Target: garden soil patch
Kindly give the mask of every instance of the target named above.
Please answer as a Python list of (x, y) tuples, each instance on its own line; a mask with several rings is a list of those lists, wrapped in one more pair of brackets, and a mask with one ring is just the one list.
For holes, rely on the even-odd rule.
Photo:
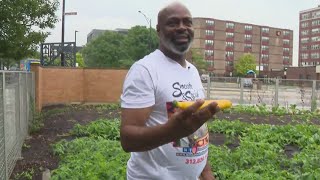
[[(105, 110), (97, 108), (95, 106), (74, 105), (72, 106), (57, 106), (47, 107), (43, 109), (44, 119), (44, 125), (42, 129), (36, 133), (31, 134), (25, 141), (22, 151), (22, 158), (17, 162), (10, 179), (16, 179), (15, 177), (21, 173), (33, 169), (34, 171), (33, 180), (42, 180), (42, 172), (47, 169), (52, 170), (58, 168), (59, 159), (57, 156), (53, 155), (51, 145), (63, 139), (74, 139), (69, 134), (70, 131), (76, 123), (83, 125), (100, 118), (105, 118), (109, 119), (120, 118), (120, 114), (119, 110)], [(238, 119), (244, 122), (248, 122), (260, 124), (264, 123), (266, 124), (283, 125), (288, 123), (292, 123), (290, 116), (286, 117), (270, 116), (262, 116), (246, 114), (234, 114), (219, 112), (216, 116), (220, 119), (226, 119), (232, 121)], [(239, 146), (239, 139), (236, 138), (231, 142), (226, 143), (227, 138), (223, 134), (215, 133), (210, 133), (210, 142), (215, 145), (220, 146), (225, 144), (232, 150)], [(288, 145), (285, 151), (287, 155), (289, 159), (295, 151), (299, 151), (300, 150), (293, 145)], [(315, 123), (320, 124), (317, 120)], [(298, 121), (293, 122), (298, 124)]]

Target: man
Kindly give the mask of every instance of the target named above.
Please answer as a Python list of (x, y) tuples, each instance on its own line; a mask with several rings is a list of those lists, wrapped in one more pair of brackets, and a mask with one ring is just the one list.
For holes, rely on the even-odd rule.
[[(159, 48), (134, 64), (130, 69), (125, 80), (121, 97), (122, 116), (121, 127), (121, 142), (123, 149), (127, 152), (131, 152), (131, 157), (127, 164), (127, 180), (156, 179), (190, 179), (195, 180), (199, 178), (204, 179), (215, 179), (207, 162), (208, 150), (208, 132), (206, 123), (219, 109), (216, 103), (212, 103), (200, 110), (199, 108), (204, 102), (204, 96), (203, 87), (197, 69), (192, 64), (185, 60), (186, 54), (190, 47), (194, 34), (191, 14), (187, 8), (180, 3), (175, 2), (170, 4), (161, 10), (158, 15), (158, 19), (157, 30), (160, 41)], [(197, 101), (184, 111), (174, 112), (171, 103), (173, 100), (182, 101)]]

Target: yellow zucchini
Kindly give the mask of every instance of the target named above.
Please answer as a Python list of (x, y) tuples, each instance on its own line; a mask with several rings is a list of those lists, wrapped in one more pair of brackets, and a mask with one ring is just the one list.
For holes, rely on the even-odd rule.
[[(199, 109), (201, 109), (205, 107), (212, 102), (216, 102), (218, 105), (218, 106), (221, 110), (229, 108), (232, 106), (232, 102), (229, 100), (205, 100), (205, 102), (203, 104)], [(192, 105), (195, 101), (173, 101), (174, 108), (175, 107), (177, 107), (183, 109), (183, 110), (187, 108)]]

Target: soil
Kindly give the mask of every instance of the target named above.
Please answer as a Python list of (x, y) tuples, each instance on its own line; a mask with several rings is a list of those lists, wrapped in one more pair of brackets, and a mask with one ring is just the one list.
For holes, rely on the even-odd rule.
[[(100, 110), (91, 106), (76, 105), (72, 106), (59, 106), (54, 106), (43, 108), (44, 120), (44, 127), (39, 131), (30, 135), (25, 141), (22, 151), (22, 158), (16, 162), (16, 165), (11, 175), (11, 179), (18, 179), (16, 177), (23, 172), (34, 169), (33, 180), (42, 180), (42, 172), (48, 169), (51, 170), (58, 168), (59, 159), (57, 156), (53, 155), (51, 145), (63, 139), (68, 139), (72, 138), (68, 133), (76, 123), (83, 125), (100, 118), (107, 118), (111, 119), (116, 118), (120, 118), (120, 114), (119, 110)], [(257, 115), (253, 116), (249, 114), (234, 114), (219, 112), (216, 116), (220, 119), (224, 119), (232, 121), (238, 119), (244, 122), (247, 122), (259, 124), (267, 124), (282, 125), (290, 123), (299, 123), (299, 121), (292, 122), (291, 116), (282, 117), (274, 116), (259, 116)], [(239, 146), (239, 139), (236, 138), (226, 144), (227, 139), (224, 134), (214, 133), (210, 133), (210, 142), (215, 145), (219, 146), (225, 144), (232, 150)], [(291, 158), (293, 153), (300, 150), (296, 145), (287, 145), (285, 148), (286, 155)], [(314, 124), (319, 124), (319, 121), (313, 120)]]

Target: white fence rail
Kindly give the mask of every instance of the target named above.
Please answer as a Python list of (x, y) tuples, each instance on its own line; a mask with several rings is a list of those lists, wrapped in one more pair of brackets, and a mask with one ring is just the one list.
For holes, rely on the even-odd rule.
[(15, 166), (16, 162), (21, 156), (21, 151), (23, 143), (28, 133), (28, 126), (31, 121), (32, 117), (32, 105), (34, 105), (35, 89), (35, 82), (33, 73), (28, 72), (16, 71), (17, 72), (9, 71), (0, 71), (0, 180), (8, 180)]
[(234, 104), (253, 105), (260, 105), (265, 104), (268, 106), (277, 106), (277, 105), (288, 108), (293, 105), (297, 108), (314, 110), (318, 107), (320, 107), (320, 81), (312, 80), (283, 79), (249, 79), (252, 83), (253, 87), (246, 87), (247, 78), (227, 77), (212, 77), (209, 81), (203, 84), (207, 95), (207, 99), (227, 99), (231, 100)]

